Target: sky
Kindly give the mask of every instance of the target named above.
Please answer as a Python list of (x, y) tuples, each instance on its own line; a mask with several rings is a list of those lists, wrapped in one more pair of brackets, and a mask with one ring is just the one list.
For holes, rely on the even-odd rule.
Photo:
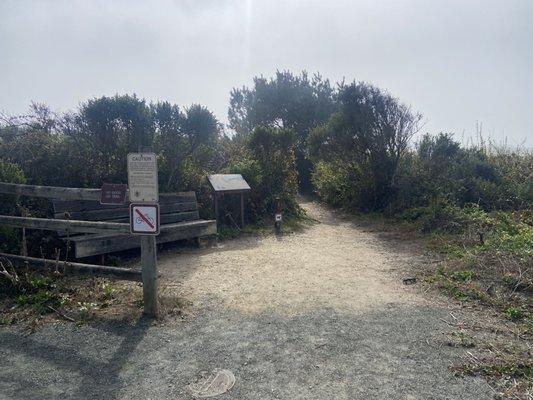
[(156, 0), (149, 1), (123, 0), (0, 0), (0, 111), (10, 114), (24, 114), (32, 101), (46, 103), (55, 111), (73, 110), (84, 100), (104, 95), (134, 93), (148, 100), (166, 100), (185, 107), (197, 102), (207, 107), (222, 121), (226, 123), (230, 89), (251, 84), (255, 75), (272, 76), (278, 70), (318, 72), (333, 83), (344, 79), (370, 82), (386, 90), (424, 115), (423, 133), (453, 132), (461, 140), (472, 138), (480, 128), (483, 136), (496, 142), (533, 147), (533, 0), (359, 0)]

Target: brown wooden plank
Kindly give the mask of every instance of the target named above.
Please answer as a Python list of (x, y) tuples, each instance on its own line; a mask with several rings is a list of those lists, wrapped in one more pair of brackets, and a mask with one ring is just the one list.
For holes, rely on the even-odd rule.
[(100, 189), (71, 188), (65, 187), (37, 186), (39, 185), (27, 185), (15, 184), (0, 182), (0, 193), (22, 195), (34, 197), (41, 197), (50, 199), (73, 200), (100, 200)]
[[(185, 230), (191, 228), (202, 227), (211, 225), (216, 220), (196, 220), (192, 221), (187, 221), (175, 223), (171, 224), (161, 225), (160, 230), (162, 232)], [(105, 233), (99, 234), (82, 234), (72, 237), (71, 240), (72, 242), (83, 241), (89, 239), (94, 239), (107, 238), (115, 236), (124, 236), (123, 234)]]
[(197, 201), (196, 194), (194, 191), (189, 191), (185, 192), (165, 193), (160, 193), (159, 196), (160, 203), (171, 202), (195, 202)]
[(90, 201), (70, 200), (66, 201), (56, 200), (53, 203), (55, 213), (72, 212), (89, 211), (93, 210), (112, 209), (118, 209), (127, 207), (127, 205), (102, 205), (97, 201)]
[[(70, 219), (93, 221), (101, 221), (110, 220), (108, 221), (118, 220), (122, 218), (129, 218), (129, 207), (113, 208), (106, 208), (102, 207), (103, 208), (86, 211), (72, 211), (67, 213)], [(162, 216), (166, 214), (188, 211), (193, 211), (197, 210), (197, 202), (176, 203), (172, 203), (164, 204), (160, 204), (160, 212)], [(60, 219), (67, 219), (65, 213), (66, 212), (56, 212), (53, 217)]]
[[(60, 187), (16, 184), (10, 183), (0, 182), (0, 193), (7, 194), (11, 194), (46, 198), (51, 200), (66, 201), (74, 200), (77, 201), (94, 201), (99, 202), (101, 190), (92, 188), (78, 188)], [(183, 202), (196, 201), (196, 194), (192, 191), (187, 192), (165, 193), (159, 193), (160, 202)]]
[[(161, 232), (181, 230), (186, 229), (207, 226), (211, 224), (215, 220), (209, 220), (202, 219), (198, 220), (177, 222), (171, 224), (161, 225)], [(119, 233), (115, 234), (111, 233), (95, 233), (93, 234), (81, 234), (69, 237), (69, 240), (74, 243), (78, 242), (82, 242), (90, 239), (94, 240), (101, 239), (105, 239), (116, 236), (125, 236)]]
[[(198, 211), (187, 212), (170, 214), (161, 215), (160, 220), (161, 226), (165, 226), (162, 224), (171, 224), (179, 222), (192, 221), (199, 220), (199, 215)], [(67, 234), (67, 231), (58, 231), (59, 237), (63, 238), (70, 237), (73, 241), (75, 239), (76, 235)], [(129, 223), (129, 216), (126, 218), (124, 218), (109, 220), (106, 222)]]
[(28, 264), (33, 266), (37, 266), (42, 269), (55, 269), (57, 267), (61, 272), (66, 273), (98, 275), (112, 275), (124, 280), (137, 281), (141, 281), (141, 271), (133, 269), (98, 265), (69, 262), (44, 259), (0, 253), (0, 257), (6, 258), (12, 261), (15, 265)]
[[(107, 209), (124, 208), (129, 206), (127, 205), (100, 205), (99, 198), (95, 201), (67, 200), (57, 200), (53, 201), (54, 209), (55, 213), (86, 211)], [(166, 193), (160, 193), (160, 198), (159, 205), (178, 203), (196, 203), (196, 193), (191, 191), (192, 192)]]
[[(140, 236), (112, 235), (103, 236), (102, 234), (84, 239), (80, 239), (75, 242), (75, 253), (77, 258), (132, 249), (140, 247)], [(216, 222), (212, 220), (208, 221), (198, 221), (174, 224), (161, 227), (161, 233), (156, 238), (157, 243), (163, 243), (204, 236), (216, 235)]]
[(160, 216), (161, 222), (161, 224), (170, 224), (185, 221), (191, 221), (198, 220), (199, 218), (199, 212), (197, 211), (189, 211), (191, 212), (187, 212), (168, 214), (162, 215)]
[(63, 220), (39, 218), (20, 217), (0, 215), (0, 225), (3, 225), (22, 228), (22, 227), (45, 230), (90, 233), (103, 233), (107, 232), (112, 233), (124, 233), (129, 232), (129, 224), (122, 223), (108, 222), (83, 221), (75, 220)]

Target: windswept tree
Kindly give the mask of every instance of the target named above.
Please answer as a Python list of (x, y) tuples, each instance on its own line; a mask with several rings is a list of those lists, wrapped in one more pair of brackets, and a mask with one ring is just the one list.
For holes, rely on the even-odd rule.
[(412, 136), (418, 131), (421, 115), (412, 111), (409, 107), (387, 93), (372, 85), (356, 82), (341, 87), (338, 95), (339, 111), (333, 114), (327, 122), (313, 131), (309, 139), (310, 152), (315, 161), (323, 163), (314, 179), (319, 188), (328, 182), (322, 182), (320, 174), (328, 170), (342, 175), (344, 181), (338, 185), (352, 187), (346, 192), (352, 195), (348, 202), (363, 209), (381, 209), (387, 205), (393, 195), (396, 176), (400, 159), (404, 153)]
[(257, 218), (272, 214), (275, 210), (275, 199), (279, 198), (282, 202), (285, 212), (292, 215), (297, 214), (299, 210), (296, 199), (298, 187), (295, 159), (296, 134), (292, 131), (265, 127), (257, 127), (251, 133), (246, 147), (242, 148), (239, 155), (231, 160), (228, 172), (242, 174), (252, 188), (249, 198), (249, 202), (252, 215)]
[(165, 102), (160, 102), (151, 105), (156, 132), (156, 147), (160, 156), (160, 179), (165, 190), (174, 190), (191, 189), (200, 184), (200, 180), (205, 180), (205, 174), (215, 169), (215, 165), (218, 161), (217, 150), (221, 132), (221, 125), (213, 114), (206, 108), (200, 105), (193, 105), (181, 111), (178, 106)]
[(116, 95), (112, 97), (105, 96), (98, 98), (92, 99), (82, 104), (78, 112), (72, 116), (72, 123), (67, 131), (70, 140), (76, 144), (73, 148), (85, 153), (77, 156), (86, 157), (89, 164), (83, 167), (92, 169), (92, 181), (88, 184), (100, 186), (105, 180), (112, 182), (126, 182), (126, 157), (129, 152), (135, 152), (144, 147), (153, 145), (154, 131), (150, 110), (144, 99), (140, 99), (134, 95)]
[(274, 78), (268, 79), (262, 76), (254, 78), (252, 88), (245, 87), (233, 89), (230, 95), (230, 105), (228, 115), (230, 126), (239, 136), (249, 136), (255, 127), (261, 126), (282, 129), (289, 129), (296, 133), (296, 158), (301, 190), (309, 190), (311, 166), (307, 153), (306, 140), (311, 129), (326, 121), (335, 109), (334, 90), (328, 81), (317, 74), (310, 78), (305, 71), (297, 76), (288, 71), (277, 71)]

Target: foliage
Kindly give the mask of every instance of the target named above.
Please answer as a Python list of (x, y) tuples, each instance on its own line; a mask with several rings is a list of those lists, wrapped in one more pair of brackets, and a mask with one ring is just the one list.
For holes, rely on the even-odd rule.
[(160, 186), (163, 191), (196, 189), (199, 183), (198, 170), (204, 173), (213, 169), (215, 149), (221, 133), (219, 123), (210, 111), (200, 105), (193, 105), (182, 112), (178, 106), (167, 103), (148, 104), (134, 95), (118, 95), (111, 97), (104, 96), (82, 103), (76, 112), (61, 114), (53, 114), (43, 105), (33, 105), (28, 115), (8, 119), (0, 127), (0, 159), (19, 165), (27, 177), (28, 183), (35, 184), (63, 186), (68, 182), (68, 186), (89, 187), (99, 187), (105, 182), (123, 183), (127, 182), (126, 169), (126, 157), (129, 152), (135, 152), (145, 148), (153, 148), (158, 154), (161, 166)]
[(532, 180), (527, 178), (533, 177), (533, 154), (521, 151), (513, 151), (503, 148), (488, 148), (480, 146), (463, 147), (449, 134), (440, 134), (436, 136), (425, 135), (414, 151), (409, 154), (401, 164), (398, 183), (398, 194), (392, 206), (395, 211), (419, 207), (443, 207), (447, 205), (462, 207), (470, 203), (476, 204), (485, 210), (511, 210), (528, 208), (533, 200)]
[[(326, 168), (322, 164), (322, 170), (314, 174), (313, 179), (319, 195), (325, 195), (320, 190), (328, 187), (328, 183), (323, 180), (334, 175), (334, 181), (342, 182), (341, 186), (350, 188), (338, 192), (339, 198), (334, 201), (352, 208), (357, 208), (367, 211), (384, 209), (393, 198), (399, 163), (407, 148), (409, 140), (418, 129), (418, 124), (421, 118), (419, 114), (414, 113), (397, 99), (378, 88), (368, 84), (355, 82), (340, 89), (338, 96), (340, 110), (332, 115), (326, 123), (313, 130), (309, 138), (310, 153), (315, 162), (330, 163), (329, 174), (324, 175)], [(330, 192), (326, 196), (331, 197)]]
[(51, 278), (35, 274), (26, 273), (19, 275), (12, 266), (6, 259), (0, 259), (0, 287), (3, 293), (11, 296), (15, 299), (15, 303), (19, 306), (31, 306), (39, 313), (49, 312), (46, 307), (56, 307), (60, 303), (59, 298), (54, 292), (55, 284)]
[(292, 130), (296, 135), (295, 152), (297, 168), (300, 179), (300, 189), (304, 191), (311, 191), (310, 174), (313, 166), (308, 158), (306, 143), (307, 138), (311, 129), (327, 120), (336, 107), (334, 98), (335, 92), (328, 80), (317, 74), (310, 78), (305, 71), (299, 75), (295, 75), (288, 71), (277, 71), (274, 77), (269, 79), (262, 76), (255, 77), (253, 81), (253, 87), (234, 88), (230, 95), (230, 104), (228, 114), (230, 127), (235, 130), (238, 136), (247, 136), (258, 126)]
[[(141, 311), (136, 304), (138, 299), (142, 297), (142, 289), (127, 284), (96, 277), (62, 275), (58, 272), (45, 270), (37, 271), (20, 266), (15, 268), (7, 259), (0, 258), (0, 325), (12, 324), (18, 322), (27, 321), (34, 329), (39, 320), (53, 317), (81, 323), (94, 316), (102, 317), (107, 312), (116, 317), (127, 319), (140, 316)], [(166, 300), (166, 296), (162, 296), (162, 300)]]
[[(18, 165), (0, 160), (0, 182), (15, 183), (25, 183), (26, 181), (24, 174), (20, 167)], [(19, 230), (3, 226), (0, 226), (0, 251), (4, 252), (17, 251), (19, 250)], [(4, 195), (0, 194), (0, 214), (6, 215), (16, 215), (20, 210), (21, 205), (19, 196)]]
[(240, 155), (231, 160), (228, 167), (229, 173), (240, 173), (251, 186), (252, 190), (248, 201), (252, 211), (252, 217), (255, 221), (266, 215), (273, 215), (276, 206), (275, 199), (279, 198), (283, 205), (285, 213), (294, 215), (300, 212), (296, 199), (297, 189), (297, 174), (295, 166), (295, 148), (296, 138), (293, 131), (262, 127), (257, 127), (249, 136), (246, 146), (242, 148)]

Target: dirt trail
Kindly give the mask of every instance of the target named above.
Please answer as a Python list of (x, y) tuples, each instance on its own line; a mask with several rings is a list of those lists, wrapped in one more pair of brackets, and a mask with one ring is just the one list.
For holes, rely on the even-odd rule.
[(231, 370), (236, 378), (235, 386), (219, 399), (492, 399), (492, 391), (483, 380), (475, 378), (454, 378), (447, 367), (458, 359), (459, 351), (443, 345), (443, 332), (450, 330), (440, 319), (450, 317), (448, 308), (422, 296), (416, 287), (403, 285), (400, 279), (408, 264), (419, 261), (420, 249), (407, 241), (389, 240), (312, 202), (302, 204), (318, 222), (295, 234), (284, 236), (247, 237), (224, 243), (213, 249), (170, 250), (159, 255), (163, 285), (191, 301), (190, 314), (182, 321), (167, 321), (153, 326), (141, 319), (135, 326), (97, 323), (80, 327), (61, 323), (45, 327), (27, 338), (12, 328), (0, 330), (0, 358), (6, 366), (0, 370), (0, 399), (148, 399), (191, 399), (190, 385), (201, 374), (219, 368)]
[[(224, 243), (217, 251), (202, 254), (190, 253), (179, 259), (164, 259), (161, 267), (170, 281), (179, 281), (186, 297), (197, 303), (209, 302), (217, 299), (236, 311), (248, 313), (273, 312), (288, 316), (311, 310), (330, 307), (339, 312), (362, 312), (392, 304), (411, 304), (422, 301), (419, 297), (412, 295), (390, 271), (401, 267), (401, 261), (412, 258), (412, 249), (396, 248), (394, 252), (383, 243), (348, 220), (341, 219), (314, 202), (302, 202), (309, 216), (319, 222), (300, 233), (281, 237), (271, 236), (260, 238), (248, 238)], [(192, 263), (193, 271), (189, 272)]]

